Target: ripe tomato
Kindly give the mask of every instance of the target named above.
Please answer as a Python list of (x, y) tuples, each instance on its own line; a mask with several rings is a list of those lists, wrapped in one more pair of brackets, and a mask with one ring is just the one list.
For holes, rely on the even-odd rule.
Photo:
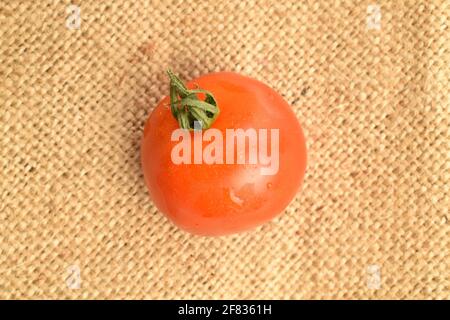
[[(172, 141), (172, 133), (180, 127), (170, 108), (170, 97), (165, 97), (152, 112), (145, 126), (141, 147), (141, 157), (144, 176), (151, 198), (158, 209), (165, 214), (178, 226), (192, 233), (202, 235), (223, 235), (242, 231), (259, 225), (273, 218), (284, 210), (296, 194), (302, 182), (306, 166), (306, 149), (304, 136), (300, 124), (287, 102), (271, 88), (256, 80), (235, 73), (222, 72), (205, 75), (186, 84), (188, 88), (200, 88), (208, 90), (214, 97), (221, 112), (209, 128), (199, 131), (183, 131), (193, 139), (188, 143), (194, 148), (200, 146), (202, 152), (208, 147), (209, 142), (195, 134), (205, 134), (214, 129), (223, 135), (223, 145), (226, 145), (226, 129), (244, 129), (255, 128), (258, 135), (260, 129), (278, 129), (279, 135), (278, 140), (279, 146), (278, 168), (271, 173), (262, 174), (262, 168), (267, 168), (267, 161), (264, 165), (258, 158), (258, 163), (237, 163), (238, 151), (232, 158), (235, 163), (199, 163), (174, 163), (173, 151), (181, 140)], [(250, 148), (248, 143), (245, 147), (245, 158), (249, 158)], [(271, 152), (272, 139), (266, 146)], [(205, 95), (197, 93), (198, 99), (204, 99)], [(174, 94), (173, 98), (179, 99), (180, 95)], [(236, 144), (237, 139), (231, 141)]]

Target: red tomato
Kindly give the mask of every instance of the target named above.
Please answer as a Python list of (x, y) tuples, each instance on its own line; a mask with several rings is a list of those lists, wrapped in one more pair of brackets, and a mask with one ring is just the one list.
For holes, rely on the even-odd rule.
[[(272, 174), (262, 174), (264, 168), (268, 168), (267, 161), (264, 165), (259, 158), (256, 164), (251, 162), (226, 164), (225, 153), (229, 151), (224, 147), (223, 163), (208, 164), (204, 162), (200, 164), (188, 163), (176, 164), (173, 160), (173, 151), (182, 139), (172, 141), (171, 137), (174, 131), (180, 128), (169, 106), (170, 97), (165, 97), (152, 112), (145, 126), (141, 149), (142, 167), (151, 198), (158, 209), (165, 214), (178, 226), (192, 233), (202, 235), (222, 235), (243, 231), (261, 224), (273, 218), (284, 210), (296, 194), (302, 182), (306, 166), (306, 149), (304, 136), (300, 124), (288, 103), (275, 91), (259, 81), (235, 73), (222, 72), (205, 75), (186, 84), (188, 88), (202, 88), (212, 93), (221, 112), (209, 128), (198, 132), (184, 130), (190, 137), (192, 150), (200, 145), (201, 153), (212, 142), (204, 141), (198, 134), (203, 135), (214, 129), (223, 135), (223, 145), (226, 145), (226, 129), (254, 129), (258, 135), (260, 129), (267, 129), (267, 137), (274, 138), (268, 133), (278, 130), (279, 134), (278, 145), (278, 170), (273, 170)], [(245, 151), (246, 160), (250, 157), (250, 141), (247, 136)], [(275, 140), (268, 139), (267, 150), (272, 151), (271, 147)], [(238, 153), (237, 147), (232, 158), (237, 163)], [(198, 94), (199, 99), (204, 99), (205, 95)], [(237, 140), (232, 140), (236, 146)]]

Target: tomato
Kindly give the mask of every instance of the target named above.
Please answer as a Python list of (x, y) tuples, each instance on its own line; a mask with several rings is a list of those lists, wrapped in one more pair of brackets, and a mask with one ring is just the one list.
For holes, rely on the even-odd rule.
[[(152, 199), (157, 208), (181, 228), (189, 232), (200, 235), (224, 235), (243, 231), (252, 228), (270, 220), (282, 212), (294, 198), (302, 182), (306, 167), (306, 152), (305, 139), (300, 125), (290, 106), (281, 96), (268, 86), (254, 79), (230, 72), (220, 72), (202, 76), (189, 82), (186, 86), (190, 89), (200, 88), (208, 91), (214, 97), (208, 101), (213, 105), (214, 99), (219, 109), (209, 127), (202, 130), (180, 130), (181, 119), (176, 120), (170, 104), (171, 98), (179, 102), (181, 96), (171, 91), (172, 96), (164, 97), (152, 112), (145, 125), (141, 148), (141, 160), (145, 181)], [(253, 135), (245, 136), (245, 146), (239, 154), (236, 135), (228, 145), (234, 148), (227, 163), (226, 158), (228, 138), (227, 130), (252, 129), (260, 141), (266, 138), (267, 155), (278, 152), (278, 165), (272, 170), (268, 170), (268, 159), (258, 158), (256, 163), (249, 160), (254, 149), (249, 142)], [(215, 141), (219, 147), (221, 140), (217, 135), (222, 134), (223, 144), (223, 161), (220, 161), (220, 152), (210, 153), (217, 157), (215, 163), (206, 163), (205, 159), (195, 162), (195, 156), (189, 156), (190, 163), (180, 163), (174, 160), (174, 149), (180, 150), (181, 136), (174, 140), (173, 135), (178, 130), (184, 132), (185, 144), (202, 153)], [(206, 100), (209, 96), (199, 91), (195, 91), (199, 101)], [(205, 139), (208, 133), (215, 133), (214, 138)], [(177, 155), (183, 156), (186, 149)], [(274, 146), (277, 141), (278, 151)], [(261, 149), (261, 145), (256, 144), (257, 148)], [(270, 160), (275, 163), (275, 156)], [(262, 134), (266, 129), (266, 137)]]

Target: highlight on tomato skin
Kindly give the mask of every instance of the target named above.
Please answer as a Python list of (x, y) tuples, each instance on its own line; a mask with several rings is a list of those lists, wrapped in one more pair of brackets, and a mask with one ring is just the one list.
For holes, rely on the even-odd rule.
[(303, 181), (306, 167), (306, 146), (303, 131), (291, 107), (277, 92), (257, 80), (231, 72), (221, 72), (204, 75), (185, 84), (176, 75), (169, 71), (170, 93), (160, 101), (146, 122), (141, 146), (141, 162), (145, 180), (151, 199), (160, 212), (164, 213), (174, 224), (193, 234), (209, 236), (225, 235), (245, 231), (269, 221), (283, 212), (296, 195)]

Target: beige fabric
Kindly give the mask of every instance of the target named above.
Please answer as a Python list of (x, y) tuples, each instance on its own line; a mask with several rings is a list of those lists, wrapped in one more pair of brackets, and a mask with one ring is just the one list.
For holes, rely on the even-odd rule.
[[(125, 1), (76, 1), (81, 11), (80, 30), (70, 30), (77, 24), (66, 10), (70, 1), (0, 1), (0, 75), (0, 298), (404, 298), (450, 298), (449, 245), (449, 78), (450, 50), (449, 27), (450, 5), (448, 1), (250, 1), (179, 1), (171, 0)], [(303, 190), (280, 217), (252, 232), (220, 238), (205, 238), (189, 235), (172, 226), (153, 206), (147, 194), (139, 164), (139, 145), (144, 122), (150, 110), (169, 89), (164, 69), (169, 66), (186, 80), (212, 71), (225, 70), (248, 74), (274, 87), (292, 104), (308, 138), (309, 162)], [(71, 284), (78, 270), (81, 278), (79, 290)]]

